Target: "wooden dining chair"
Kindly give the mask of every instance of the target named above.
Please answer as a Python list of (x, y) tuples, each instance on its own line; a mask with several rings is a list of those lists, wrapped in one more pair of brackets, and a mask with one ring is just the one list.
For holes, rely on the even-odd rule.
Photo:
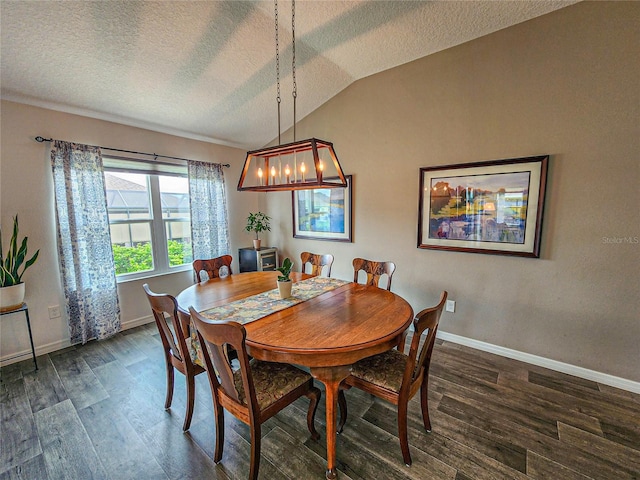
[(386, 290), (390, 291), (392, 278), (392, 277), (397, 265), (390, 261), (382, 262), (368, 260), (361, 258), (354, 258), (353, 262), (354, 274), (354, 282), (358, 282), (360, 270), (366, 272), (366, 285), (372, 285), (380, 287), (380, 280), (386, 273), (387, 279)]
[[(424, 426), (427, 432), (431, 432), (431, 426), (428, 408), (428, 373), (440, 317), (445, 305), (448, 293), (444, 290), (437, 305), (420, 311), (413, 320), (414, 332), (408, 355), (394, 349), (361, 360), (353, 364), (351, 374), (341, 383), (338, 398), (340, 413), (338, 432), (342, 432), (347, 416), (347, 406), (344, 390), (353, 387), (360, 389), (397, 406), (398, 434), (404, 462), (408, 467), (412, 463), (408, 442), (407, 412), (409, 400), (420, 390), (421, 407)], [(426, 329), (428, 332), (423, 345), (419, 348), (422, 335)]]
[(164, 351), (167, 376), (167, 390), (165, 404), (165, 409), (170, 409), (172, 401), (174, 386), (174, 368), (179, 371), (186, 377), (187, 395), (187, 405), (183, 428), (184, 432), (189, 429), (193, 413), (195, 394), (195, 376), (204, 372), (204, 366), (198, 355), (199, 345), (196, 337), (191, 337), (189, 326), (190, 320), (188, 316), (183, 314), (178, 311), (176, 299), (170, 295), (153, 293), (146, 282), (143, 286), (150, 304), (160, 335)]
[[(212, 259), (198, 259), (193, 261), (193, 267), (196, 277), (196, 281), (199, 283), (211, 279), (232, 274), (231, 264), (232, 262), (232, 255), (223, 255)], [(205, 272), (206, 276), (201, 273)]]
[[(249, 480), (257, 479), (260, 460), (261, 424), (302, 396), (307, 396), (310, 400), (307, 416), (307, 424), (312, 439), (316, 440), (320, 437), (315, 428), (314, 419), (321, 393), (313, 384), (313, 379), (310, 374), (291, 365), (249, 359), (245, 345), (246, 331), (243, 325), (232, 321), (211, 321), (200, 315), (191, 307), (190, 312), (202, 346), (212, 394), (216, 432), (214, 462), (219, 463), (222, 458), (224, 442), (224, 408), (250, 427), (251, 448)], [(240, 369), (233, 371), (225, 346), (233, 348), (237, 352)]]
[[(384, 275), (386, 275), (386, 290), (390, 291), (391, 287), (392, 276), (395, 271), (396, 267), (395, 263), (388, 261), (383, 262), (367, 260), (362, 258), (354, 258), (353, 262), (354, 274), (354, 282), (358, 283), (360, 271), (363, 271), (366, 275), (365, 285), (370, 285), (382, 288), (381, 281)], [(399, 337), (397, 345), (398, 350), (403, 351), (406, 339), (407, 333), (405, 332)]]
[[(333, 255), (329, 254), (315, 254), (308, 252), (301, 252), (302, 273), (309, 273), (315, 276), (320, 276), (325, 266), (326, 268), (326, 276), (330, 278), (331, 270), (334, 259)], [(311, 270), (307, 272), (309, 265)]]

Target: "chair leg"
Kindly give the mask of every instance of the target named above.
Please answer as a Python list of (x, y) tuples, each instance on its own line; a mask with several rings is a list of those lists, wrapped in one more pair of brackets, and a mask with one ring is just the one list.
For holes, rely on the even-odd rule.
[(408, 466), (410, 466), (412, 462), (408, 442), (408, 437), (407, 416), (408, 404), (406, 402), (398, 404), (398, 434), (404, 462)]
[(187, 405), (185, 417), (183, 425), (183, 431), (189, 430), (192, 417), (194, 409), (195, 393), (195, 379), (193, 375), (188, 374), (184, 376), (186, 377), (187, 394)]
[(164, 409), (168, 409), (171, 407), (174, 387), (174, 368), (169, 359), (167, 357), (166, 361), (167, 381), (167, 389), (165, 403)]
[(407, 335), (407, 331), (405, 331), (402, 333), (397, 346), (397, 350), (403, 353), (404, 353)]
[(261, 436), (261, 426), (253, 421), (250, 427), (251, 431), (251, 446), (250, 465), (249, 480), (257, 480), (258, 475), (260, 460)]
[(214, 410), (215, 420), (216, 434), (214, 455), (213, 459), (216, 464), (220, 462), (222, 458), (224, 445), (224, 413), (223, 408), (216, 404), (214, 399)]
[(310, 400), (309, 409), (307, 415), (307, 420), (308, 428), (311, 434), (311, 438), (314, 440), (318, 440), (320, 437), (315, 427), (315, 422), (314, 424), (316, 410), (321, 396), (321, 392), (317, 387), (313, 387), (306, 395)]
[(423, 419), (424, 427), (427, 432), (431, 432), (432, 428), (431, 426), (428, 405), (428, 386), (426, 378), (422, 383), (420, 392), (421, 402), (421, 407)]
[(347, 404), (345, 395), (344, 390), (340, 387), (338, 395), (338, 403), (340, 414), (340, 418), (337, 429), (338, 434), (342, 433), (344, 425), (345, 425), (347, 417)]

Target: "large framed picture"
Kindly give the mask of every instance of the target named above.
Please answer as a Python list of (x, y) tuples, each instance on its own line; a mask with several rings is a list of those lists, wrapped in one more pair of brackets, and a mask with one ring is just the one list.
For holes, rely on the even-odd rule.
[(420, 187), (418, 241), (419, 248), (532, 257), (540, 257), (540, 239), (544, 204), (548, 156), (532, 157), (420, 168)]
[(294, 238), (300, 238), (348, 242), (352, 242), (352, 175), (346, 175), (347, 187), (341, 188), (323, 188), (292, 191), (293, 234)]

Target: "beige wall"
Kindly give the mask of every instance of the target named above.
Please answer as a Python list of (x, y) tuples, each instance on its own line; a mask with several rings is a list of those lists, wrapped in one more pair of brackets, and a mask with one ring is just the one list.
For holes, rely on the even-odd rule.
[[(352, 278), (351, 259), (356, 256), (397, 262), (393, 290), (408, 299), (416, 311), (434, 303), (444, 288), (457, 303), (456, 313), (442, 316), (441, 331), (640, 382), (639, 243), (605, 244), (602, 237), (640, 237), (639, 197), (640, 133), (639, 2), (579, 4), (356, 82), (297, 125), (297, 139), (316, 137), (333, 142), (346, 173), (354, 176), (354, 244), (292, 239), (290, 195), (283, 193), (268, 193), (268, 211), (276, 221), (272, 242), (298, 261), (301, 250), (335, 254), (334, 276), (346, 279)], [(540, 259), (449, 252), (417, 249), (419, 167), (551, 154)]]
[[(69, 335), (65, 318), (48, 319), (48, 305), (65, 305), (58, 267), (51, 168), (49, 162), (50, 144), (34, 142), (34, 137), (38, 135), (88, 144), (175, 156), (197, 160), (231, 164), (231, 168), (224, 170), (230, 219), (232, 255), (240, 247), (251, 245), (251, 238), (243, 230), (246, 213), (258, 208), (259, 194), (236, 192), (237, 181), (245, 156), (245, 151), (64, 113), (3, 101), (1, 107), (0, 205), (3, 239), (8, 242), (13, 214), (19, 214), (21, 234), (29, 237), (30, 252), (41, 249), (38, 261), (25, 274), (26, 294), (37, 353), (45, 353), (68, 345)], [(0, 359), (5, 363), (11, 362), (12, 357), (30, 350), (24, 315), (3, 315), (0, 320)], [(123, 325), (128, 326), (150, 321), (150, 310), (142, 289), (143, 280), (121, 283), (118, 287)], [(191, 271), (147, 279), (152, 289), (175, 294), (193, 282)]]
[[(247, 212), (261, 208), (273, 216), (272, 233), (263, 240), (298, 260), (302, 250), (335, 254), (334, 277), (352, 278), (351, 260), (355, 255), (398, 263), (393, 290), (408, 299), (416, 311), (435, 302), (442, 288), (458, 303), (456, 313), (443, 315), (441, 331), (638, 382), (640, 378), (638, 275), (640, 244), (603, 243), (603, 238), (640, 237), (639, 194), (640, 113), (637, 22), (640, 17), (640, 3), (632, 2), (579, 4), (357, 82), (298, 124), (298, 139), (314, 136), (333, 141), (346, 173), (354, 176), (354, 240), (353, 244), (292, 239), (290, 194), (237, 193), (235, 187), (245, 152), (135, 128), (2, 101), (0, 195), (3, 229), (9, 228), (11, 214), (20, 214), (22, 233), (29, 235), (31, 248), (41, 248), (41, 259), (25, 276), (36, 343), (42, 353), (69, 342), (65, 321), (48, 319), (46, 306), (63, 303), (56, 256), (53, 198), (46, 145), (32, 141), (35, 135), (232, 164), (226, 175), (232, 230), (232, 254), (251, 240), (242, 230)], [(419, 167), (536, 155), (551, 154), (541, 259), (448, 252), (416, 249)], [(139, 281), (120, 286), (120, 297), (124, 324), (148, 320), (148, 309)], [(29, 350), (22, 318), (1, 319), (1, 360)], [(189, 273), (149, 279), (153, 289), (175, 293), (192, 281)]]

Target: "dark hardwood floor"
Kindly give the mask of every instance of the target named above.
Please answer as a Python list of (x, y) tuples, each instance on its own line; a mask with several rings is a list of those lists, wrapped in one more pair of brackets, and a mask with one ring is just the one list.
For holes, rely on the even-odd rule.
[[(347, 392), (349, 418), (342, 435), (337, 438), (340, 479), (596, 479), (640, 479), (640, 395), (441, 341), (435, 347), (430, 379), (430, 408), (433, 431), (428, 434), (423, 430), (417, 396), (410, 404), (409, 437), (414, 465), (405, 468), (400, 451), (394, 408), (353, 388)], [(177, 372), (173, 408), (164, 411), (165, 377), (160, 341), (154, 323), (123, 332), (104, 342), (93, 342), (39, 357), (40, 370), (34, 373), (32, 361), (24, 361), (0, 369), (1, 428), (0, 479), (244, 479), (248, 477), (249, 429), (227, 414), (223, 462), (213, 464), (214, 430), (209, 386), (205, 374), (197, 378), (197, 398), (191, 430), (184, 434), (181, 429), (185, 407), (184, 377)], [(324, 397), (315, 419), (322, 440), (311, 441), (305, 422), (307, 400), (302, 398), (263, 425), (260, 479), (323, 479), (325, 466)]]

